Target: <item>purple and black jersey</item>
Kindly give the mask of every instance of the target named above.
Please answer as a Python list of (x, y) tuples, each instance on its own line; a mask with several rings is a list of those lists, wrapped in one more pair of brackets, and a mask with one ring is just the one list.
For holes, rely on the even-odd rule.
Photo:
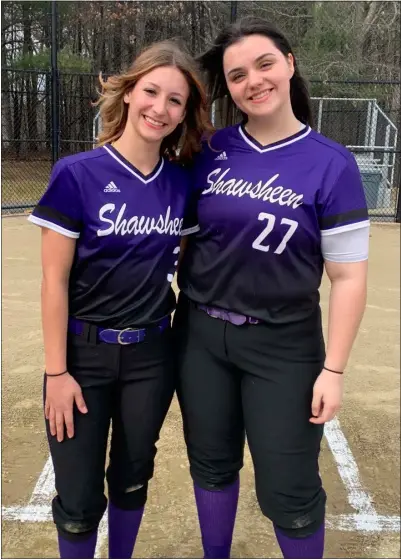
[(169, 315), (175, 309), (175, 297), (171, 284), (177, 264), (183, 218), (189, 195), (188, 173), (179, 166), (161, 158), (157, 166), (150, 175), (145, 176), (125, 160), (111, 145), (107, 144), (92, 151), (67, 157), (57, 162), (54, 167), (48, 188), (28, 220), (77, 240), (76, 251), (70, 276), (69, 313), (79, 319), (113, 328), (144, 326), (154, 323)]
[(264, 147), (247, 134), (242, 124), (217, 131), (196, 158), (193, 175), (196, 195), (191, 204), (192, 208), (185, 219), (182, 234), (189, 236), (178, 278), (179, 288), (193, 301), (248, 315), (269, 322), (277, 323), (303, 319), (315, 311), (319, 301), (319, 290), (323, 269), (322, 239), (326, 236), (364, 227), (369, 223), (367, 208), (361, 177), (354, 157), (347, 149), (306, 127), (296, 134), (277, 143)]

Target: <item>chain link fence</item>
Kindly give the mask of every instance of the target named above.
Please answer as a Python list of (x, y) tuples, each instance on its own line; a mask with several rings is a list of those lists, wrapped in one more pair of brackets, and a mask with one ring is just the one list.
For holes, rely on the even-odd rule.
[[(245, 15), (258, 15), (275, 22), (290, 38), (304, 75), (308, 78), (311, 92), (315, 129), (346, 146), (354, 152), (360, 168), (372, 219), (383, 221), (400, 220), (401, 140), (399, 22), (399, 4), (395, 2), (341, 2), (341, 9), (333, 3), (309, 2), (88, 2), (2, 2), (2, 214), (14, 213), (31, 209), (46, 188), (52, 164), (59, 158), (80, 151), (92, 149), (97, 131), (97, 110), (91, 105), (97, 95), (99, 71), (106, 76), (127, 66), (141, 49), (151, 42), (171, 37), (180, 37), (194, 55), (203, 51), (223, 25)], [(212, 118), (218, 128), (233, 121), (224, 112), (224, 102), (212, 107)]]

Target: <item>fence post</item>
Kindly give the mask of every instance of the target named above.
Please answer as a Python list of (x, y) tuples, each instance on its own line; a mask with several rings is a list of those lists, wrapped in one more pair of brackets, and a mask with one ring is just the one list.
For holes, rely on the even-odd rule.
[(51, 94), (52, 132), (51, 136), (52, 140), (52, 163), (55, 164), (59, 157), (59, 87), (58, 64), (57, 58), (58, 50), (58, 24), (57, 1), (53, 0), (51, 2), (51, 84), (52, 82)]
[[(397, 188), (397, 202), (396, 219), (396, 223), (401, 223), (401, 188), (400, 181)], [(399, 175), (401, 175), (401, 171), (399, 171)]]

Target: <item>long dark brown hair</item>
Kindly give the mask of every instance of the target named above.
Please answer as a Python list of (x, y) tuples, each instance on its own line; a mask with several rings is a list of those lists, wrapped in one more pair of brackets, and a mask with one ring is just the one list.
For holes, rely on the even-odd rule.
[(126, 125), (128, 113), (128, 107), (123, 98), (145, 74), (159, 67), (171, 66), (180, 70), (186, 79), (189, 86), (190, 94), (185, 108), (186, 112), (184, 121), (169, 135), (163, 139), (161, 146), (161, 154), (173, 160), (177, 160), (184, 163), (191, 161), (193, 154), (200, 150), (202, 136), (214, 130), (209, 119), (209, 113), (206, 92), (197, 63), (181, 44), (171, 39), (153, 44), (144, 50), (134, 61), (127, 71), (109, 77), (105, 82), (100, 74), (101, 91), (98, 100), (93, 104), (99, 106), (102, 129), (98, 139), (98, 146), (116, 141), (122, 134)]
[[(286, 57), (291, 53), (294, 60), (294, 73), (290, 81), (290, 96), (292, 108), (295, 116), (302, 123), (312, 125), (312, 114), (309, 94), (307, 85), (299, 70), (295, 57), (288, 39), (275, 27), (261, 18), (247, 17), (225, 27), (218, 35), (209, 49), (197, 58), (206, 76), (209, 101), (211, 105), (215, 100), (224, 99), (228, 118), (232, 120), (239, 111), (230, 97), (223, 69), (223, 58), (225, 50), (245, 37), (256, 34), (268, 37)], [(241, 112), (243, 119), (247, 121), (247, 116)]]

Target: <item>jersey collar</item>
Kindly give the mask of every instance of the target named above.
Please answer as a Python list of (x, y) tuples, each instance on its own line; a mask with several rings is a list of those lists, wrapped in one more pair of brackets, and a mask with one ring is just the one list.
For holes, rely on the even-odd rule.
[(164, 165), (164, 160), (161, 156), (159, 161), (156, 166), (150, 174), (146, 175), (142, 173), (133, 165), (118, 152), (114, 147), (107, 143), (103, 147), (109, 154), (112, 157), (123, 167), (138, 179), (145, 184), (152, 182), (160, 173)]
[(284, 139), (274, 143), (267, 146), (263, 146), (246, 131), (244, 126), (241, 122), (238, 126), (238, 130), (244, 141), (251, 147), (256, 151), (260, 153), (264, 153), (278, 149), (287, 146), (300, 140), (307, 136), (311, 131), (311, 129), (309, 125), (303, 126), (301, 130), (295, 134)]

